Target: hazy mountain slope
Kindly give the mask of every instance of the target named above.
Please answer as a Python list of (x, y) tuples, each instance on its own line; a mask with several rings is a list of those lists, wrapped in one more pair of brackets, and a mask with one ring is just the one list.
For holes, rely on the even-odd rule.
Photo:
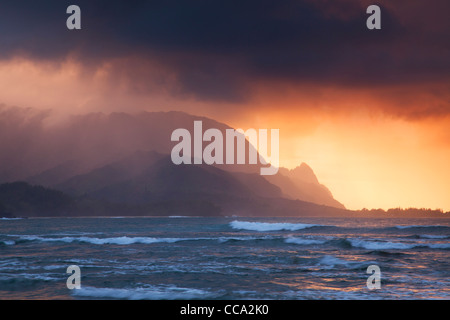
[(271, 176), (264, 176), (267, 180), (281, 189), (284, 195), (291, 199), (301, 200), (338, 208), (345, 208), (343, 204), (334, 199), (332, 194), (327, 187), (322, 184), (320, 184), (312, 169), (307, 164), (303, 163), (291, 171), (285, 168), (280, 168), (278, 174)]
[(64, 216), (70, 214), (73, 207), (73, 199), (69, 196), (60, 191), (48, 189), (41, 186), (32, 186), (24, 182), (0, 184), (0, 217), (5, 216), (37, 216)]
[[(185, 128), (193, 134), (193, 122), (200, 119), (203, 123), (203, 132), (209, 128), (217, 128), (224, 134), (230, 127), (224, 124), (208, 118), (190, 115), (182, 112), (143, 112), (135, 114), (119, 113), (104, 114), (96, 113), (72, 116), (63, 120), (54, 120), (49, 112), (40, 112), (32, 109), (14, 108), (0, 108), (0, 183), (22, 180), (48, 187), (56, 187), (70, 192), (69, 184), (75, 194), (82, 194), (117, 184), (127, 177), (139, 174), (142, 167), (152, 163), (151, 159), (141, 159), (142, 163), (127, 164), (125, 159), (136, 156), (136, 153), (152, 151), (164, 155), (169, 155), (176, 142), (171, 142), (171, 135), (174, 129)], [(274, 185), (280, 188), (285, 197), (338, 207), (344, 207), (334, 199), (328, 189), (319, 183), (311, 169), (304, 164), (294, 170), (280, 169), (276, 176), (259, 177), (260, 165), (216, 165), (220, 170), (231, 172), (241, 172), (256, 174), (257, 176), (236, 175), (237, 181), (251, 189), (256, 194), (269, 197), (279, 196)], [(266, 185), (263, 181), (268, 181), (272, 186)], [(187, 173), (197, 169), (187, 169)], [(247, 142), (246, 149), (251, 147)], [(119, 163), (125, 161), (124, 166)]]
[(137, 151), (132, 155), (98, 168), (92, 170), (83, 174), (73, 176), (59, 183), (54, 185), (54, 187), (74, 195), (79, 195), (92, 193), (92, 192), (120, 182), (131, 179), (141, 174), (147, 169), (165, 156), (154, 151), (145, 152), (141, 151)]
[(175, 199), (183, 199), (198, 198), (207, 199), (213, 197), (217, 198), (229, 196), (247, 198), (256, 196), (273, 197), (282, 197), (281, 190), (264, 179), (261, 175), (225, 171), (215, 167), (206, 165), (174, 165), (169, 157), (152, 151), (146, 153), (142, 152), (118, 162), (93, 170), (88, 173), (73, 177), (55, 187), (73, 195), (86, 195), (97, 199), (127, 203), (142, 203)]

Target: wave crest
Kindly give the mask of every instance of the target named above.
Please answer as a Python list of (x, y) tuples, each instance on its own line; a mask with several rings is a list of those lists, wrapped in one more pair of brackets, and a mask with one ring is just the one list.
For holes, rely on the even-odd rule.
[(108, 288), (84, 287), (82, 285), (81, 289), (74, 290), (73, 295), (90, 298), (104, 298), (117, 299), (140, 300), (167, 300), (190, 299), (200, 299), (211, 298), (214, 296), (211, 292), (199, 289), (187, 288), (181, 288), (173, 286), (149, 287), (143, 287), (130, 289)]
[(384, 241), (368, 240), (352, 239), (348, 239), (353, 247), (358, 247), (370, 250), (402, 250), (415, 248), (426, 247), (433, 249), (450, 249), (450, 243), (414, 243), (392, 242)]
[(291, 244), (307, 245), (322, 244), (326, 243), (327, 242), (322, 240), (306, 239), (294, 237), (290, 237), (285, 239), (285, 242)]
[(404, 229), (422, 228), (431, 228), (438, 229), (436, 228), (443, 229), (450, 229), (450, 227), (449, 226), (437, 225), (398, 225), (394, 227), (401, 230)]
[(69, 243), (76, 242), (82, 242), (94, 244), (98, 245), (109, 244), (126, 245), (138, 243), (144, 244), (161, 243), (161, 242), (168, 243), (174, 243), (179, 241), (188, 240), (193, 240), (188, 238), (187, 239), (179, 238), (163, 238), (141, 237), (130, 237), (126, 236), (118, 237), (105, 238), (83, 237), (70, 237), (50, 238), (46, 238), (35, 236), (23, 236), (21, 239), (31, 241), (54, 242), (65, 242)]
[(275, 223), (257, 222), (239, 221), (235, 220), (230, 223), (231, 228), (240, 230), (259, 231), (263, 232), (266, 231), (294, 231), (303, 229), (308, 228), (320, 226), (320, 225), (313, 224), (291, 223)]

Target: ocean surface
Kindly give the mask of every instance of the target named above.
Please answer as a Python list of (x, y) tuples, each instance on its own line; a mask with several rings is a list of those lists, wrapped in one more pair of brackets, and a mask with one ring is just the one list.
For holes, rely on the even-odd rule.
[[(0, 299), (245, 299), (450, 299), (450, 219), (423, 218), (419, 219), (321, 218), (190, 218), (182, 217), (150, 218), (61, 218), (39, 219), (0, 219)], [(381, 289), (369, 290), (366, 284), (369, 276), (366, 269), (371, 265), (377, 265), (381, 272)], [(68, 289), (66, 283), (69, 276), (66, 269), (71, 265), (79, 266), (81, 273), (81, 289)]]

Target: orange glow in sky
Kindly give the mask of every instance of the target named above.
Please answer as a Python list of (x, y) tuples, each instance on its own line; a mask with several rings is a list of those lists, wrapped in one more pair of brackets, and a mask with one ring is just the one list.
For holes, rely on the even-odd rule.
[[(415, 121), (388, 117), (384, 115), (368, 116), (363, 113), (331, 116), (322, 115), (319, 121), (311, 115), (301, 116), (286, 115), (284, 120), (274, 121), (268, 114), (267, 123), (280, 125), (280, 164), (285, 167), (294, 168), (302, 162), (310, 164), (320, 181), (328, 187), (336, 198), (350, 209), (408, 207), (440, 208), (446, 210), (450, 209), (450, 198), (447, 193), (450, 188), (450, 167), (448, 163), (450, 156), (449, 133), (444, 129), (450, 127), (450, 118), (430, 119)], [(293, 122), (299, 126), (298, 134), (292, 128)], [(285, 123), (287, 130), (283, 130)]]
[[(376, 95), (384, 90), (370, 92), (366, 91), (317, 86), (313, 84), (295, 86), (275, 94), (280, 87), (267, 91), (263, 84), (256, 84), (250, 99), (244, 103), (224, 103), (197, 101), (193, 97), (169, 95), (163, 88), (142, 95), (129, 90), (128, 84), (111, 81), (107, 64), (87, 72), (74, 62), (62, 62), (57, 65), (34, 62), (23, 58), (0, 62), (0, 94), (4, 105), (56, 110), (61, 114), (75, 114), (101, 111), (107, 113), (114, 111), (134, 112), (139, 110), (156, 111), (178, 110), (209, 117), (237, 128), (255, 128), (280, 129), (280, 164), (291, 169), (304, 162), (311, 166), (320, 181), (330, 189), (336, 199), (350, 209), (372, 208), (413, 207), (440, 208), (450, 211), (450, 129), (450, 117), (437, 115), (423, 116), (412, 118), (402, 116), (393, 96), (383, 99)], [(155, 67), (155, 72), (163, 72)]]

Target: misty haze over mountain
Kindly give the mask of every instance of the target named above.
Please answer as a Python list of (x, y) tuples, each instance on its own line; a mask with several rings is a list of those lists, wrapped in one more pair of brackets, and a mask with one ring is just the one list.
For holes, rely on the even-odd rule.
[(256, 215), (268, 198), (275, 205), (272, 210), (282, 210), (283, 205), (276, 206), (277, 201), (289, 203), (288, 207), (296, 207), (295, 203), (309, 203), (344, 209), (343, 205), (334, 199), (330, 191), (319, 182), (312, 169), (304, 162), (292, 171), (281, 167), (277, 174), (272, 176), (259, 176), (259, 165), (173, 165), (169, 155), (175, 143), (170, 140), (171, 133), (178, 128), (186, 128), (192, 132), (194, 120), (203, 121), (203, 129), (216, 128), (223, 132), (231, 127), (217, 121), (180, 112), (143, 112), (135, 114), (119, 113), (104, 114), (98, 113), (71, 116), (62, 120), (54, 121), (51, 112), (31, 109), (0, 107), (0, 183), (23, 181), (57, 190), (74, 197), (82, 197), (95, 201), (132, 206), (144, 206), (148, 204), (184, 202), (207, 203), (217, 207), (219, 212)]

